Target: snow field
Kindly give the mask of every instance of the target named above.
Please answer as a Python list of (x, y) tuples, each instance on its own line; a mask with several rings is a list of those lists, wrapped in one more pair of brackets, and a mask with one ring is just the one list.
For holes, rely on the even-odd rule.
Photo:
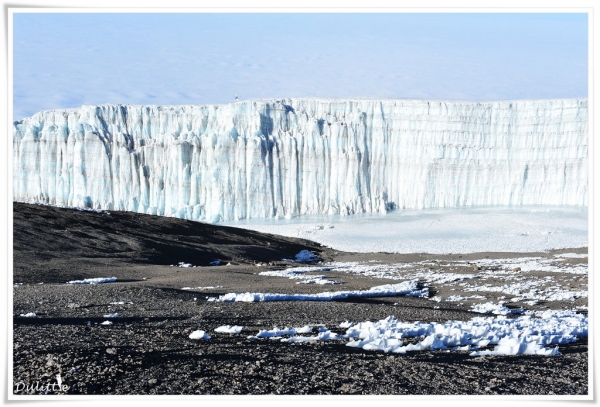
[[(459, 261), (437, 262), (425, 261), (412, 263), (382, 264), (350, 262), (332, 262), (317, 266), (307, 266), (291, 268), (285, 270), (264, 272), (260, 275), (287, 277), (293, 279), (302, 279), (317, 278), (322, 281), (328, 281), (325, 276), (308, 276), (304, 273), (336, 271), (372, 277), (399, 280), (424, 281), (426, 286), (457, 284), (464, 292), (495, 292), (513, 296), (512, 301), (567, 301), (587, 297), (588, 291), (567, 289), (556, 283), (554, 277), (534, 278), (527, 273), (535, 271), (568, 274), (575, 276), (588, 277), (588, 263), (580, 264), (565, 263), (562, 256), (556, 256), (558, 259), (544, 259), (539, 257), (492, 259), (483, 259), (470, 262)], [(486, 299), (482, 295), (465, 296), (451, 296), (444, 299), (437, 297), (429, 298), (435, 301), (459, 301), (469, 299)], [(486, 282), (487, 280), (500, 278), (506, 283), (500, 285)], [(476, 267), (476, 274), (463, 272), (465, 267)], [(442, 271), (430, 269), (432, 267), (442, 267)], [(459, 269), (463, 269), (462, 273), (452, 272)], [(572, 258), (584, 258), (584, 256), (571, 257)], [(518, 272), (513, 270), (521, 268)]]
[[(429, 350), (470, 351), (470, 356), (503, 355), (519, 355), (523, 354), (552, 356), (560, 354), (558, 345), (571, 343), (588, 335), (588, 316), (572, 311), (554, 311), (536, 312), (507, 308), (505, 300), (498, 303), (484, 302), (471, 306), (471, 312), (500, 315), (496, 317), (476, 317), (468, 321), (449, 321), (445, 323), (401, 322), (391, 316), (375, 323), (368, 321), (355, 324), (349, 321), (341, 322), (340, 328), (346, 328), (346, 334), (340, 334), (326, 330), (315, 336), (299, 336), (299, 328), (263, 330), (249, 339), (268, 338), (285, 342), (306, 342), (349, 339), (348, 346), (371, 350), (398, 353)], [(528, 300), (534, 306), (538, 300), (555, 301), (587, 297), (587, 291), (571, 291), (557, 285), (543, 286), (554, 281), (553, 275), (540, 278), (527, 275), (531, 272), (538, 271), (570, 275), (587, 275), (587, 264), (572, 265), (562, 260), (569, 258), (583, 258), (587, 256), (568, 253), (555, 256), (556, 260), (539, 258), (487, 259), (467, 263), (462, 261), (439, 263), (429, 261), (407, 264), (386, 264), (332, 263), (311, 267), (298, 267), (280, 271), (260, 273), (264, 275), (286, 277), (294, 279), (307, 277), (305, 273), (314, 272), (341, 271), (380, 278), (397, 279), (418, 278), (429, 283), (459, 285), (463, 291), (476, 291), (514, 295), (511, 302)], [(261, 293), (225, 294), (214, 301), (264, 301), (334, 299), (349, 292), (340, 291), (309, 295), (296, 295)], [(432, 271), (431, 266), (440, 266), (446, 269), (473, 266), (477, 269), (477, 274)], [(429, 300), (455, 302), (470, 299), (487, 299), (481, 295), (465, 296), (454, 295), (444, 298), (434, 297)], [(484, 281), (491, 278), (506, 280), (507, 284), (493, 285)], [(369, 296), (369, 291), (380, 287), (353, 293), (354, 295)], [(417, 282), (410, 280), (403, 283), (412, 283), (415, 288)], [(508, 319), (508, 315), (522, 315)], [(421, 298), (426, 289), (421, 289)]]
[(413, 210), (406, 209), (393, 211), (385, 214), (331, 215), (304, 215), (287, 219), (252, 219), (224, 222), (225, 225), (296, 238), (308, 239), (335, 249), (349, 252), (428, 253), (438, 254), (490, 252), (539, 252), (554, 249), (584, 247), (588, 246), (588, 207), (546, 206), (523, 206), (500, 206), (488, 207), (478, 206), (455, 208)]

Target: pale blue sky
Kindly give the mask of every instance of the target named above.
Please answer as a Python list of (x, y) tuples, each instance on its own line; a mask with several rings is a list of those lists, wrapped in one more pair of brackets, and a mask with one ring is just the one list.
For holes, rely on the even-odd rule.
[(199, 104), (232, 102), (234, 92), (242, 99), (300, 97), (370, 97), (490, 100), (588, 97), (587, 14), (342, 14), (173, 14), (15, 13), (14, 18), (14, 118), (21, 118), (42, 110), (103, 103), (140, 104)]

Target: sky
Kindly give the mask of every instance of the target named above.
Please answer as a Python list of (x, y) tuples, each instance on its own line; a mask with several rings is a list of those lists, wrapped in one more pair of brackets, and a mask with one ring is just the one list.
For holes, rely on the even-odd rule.
[(42, 110), (76, 107), (86, 104), (220, 104), (233, 102), (235, 93), (241, 99), (319, 97), (324, 98), (374, 97), (392, 98), (486, 100), (569, 98), (588, 97), (588, 19), (586, 14), (494, 13), (189, 13), (16, 13), (13, 17), (13, 119), (21, 119)]

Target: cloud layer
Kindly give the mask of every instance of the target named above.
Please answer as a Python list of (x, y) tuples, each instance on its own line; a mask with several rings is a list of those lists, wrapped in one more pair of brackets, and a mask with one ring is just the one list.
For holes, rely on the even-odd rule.
[(350, 14), (346, 13), (322, 14), (189, 14), (15, 13), (14, 18), (14, 119), (23, 118), (41, 110), (105, 103), (141, 104), (199, 104), (232, 102), (234, 93), (245, 99), (276, 97), (366, 97), (464, 99), (531, 99), (587, 96), (587, 18), (585, 14)]

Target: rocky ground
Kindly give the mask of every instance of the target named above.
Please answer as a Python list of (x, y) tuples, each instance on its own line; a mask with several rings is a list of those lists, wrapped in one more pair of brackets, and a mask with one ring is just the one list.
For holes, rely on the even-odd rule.
[[(327, 274), (341, 285), (299, 285), (289, 278), (261, 276), (263, 270), (283, 270), (295, 264), (283, 261), (306, 248), (325, 260), (391, 263), (431, 261), (431, 272), (446, 273), (452, 262), (452, 273), (474, 273), (473, 265), (457, 266), (457, 262), (508, 256), (492, 253), (447, 256), (419, 254), (408, 255), (340, 253), (311, 242), (174, 219), (127, 213), (90, 212), (14, 203), (13, 336), (13, 389), (16, 394), (299, 394), (476, 395), (502, 394), (551, 395), (584, 395), (588, 393), (588, 349), (586, 340), (560, 347), (561, 356), (500, 356), (470, 357), (467, 352), (428, 351), (390, 354), (347, 347), (344, 340), (308, 343), (283, 343), (276, 340), (247, 338), (262, 329), (322, 324), (340, 334), (346, 331), (338, 326), (342, 321), (375, 321), (391, 315), (405, 321), (428, 321), (467, 320), (479, 315), (469, 311), (468, 302), (435, 302), (430, 299), (407, 297), (361, 298), (324, 302), (291, 302), (225, 303), (206, 300), (228, 292), (259, 292), (312, 293), (335, 290), (360, 290), (397, 280), (337, 272)], [(465, 293), (454, 283), (429, 284), (431, 297)], [(69, 280), (115, 276), (116, 282), (94, 285), (67, 285)], [(587, 289), (587, 278), (562, 274), (556, 279), (577, 289)], [(531, 307), (562, 308), (586, 305), (586, 298), (572, 302), (542, 302)], [(222, 325), (244, 326), (240, 335), (217, 333), (213, 330)], [(39, 388), (55, 382), (59, 373), (65, 390), (47, 391)], [(190, 340), (190, 333), (201, 328), (212, 337), (208, 340)], [(101, 325), (107, 314), (118, 312), (111, 325)], [(170, 267), (180, 262), (190, 263), (199, 267)], [(486, 280), (492, 284), (501, 284), (502, 278)], [(551, 257), (553, 253), (539, 253), (535, 255)], [(34, 311), (35, 317), (19, 316)], [(217, 259), (221, 265), (209, 266)]]

